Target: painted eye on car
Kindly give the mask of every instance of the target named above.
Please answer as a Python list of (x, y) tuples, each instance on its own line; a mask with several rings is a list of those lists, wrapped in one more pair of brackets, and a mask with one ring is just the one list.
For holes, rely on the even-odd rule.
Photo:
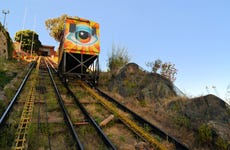
[(97, 43), (98, 38), (96, 34), (96, 29), (86, 25), (77, 25), (73, 27), (71, 27), (71, 31), (70, 36), (69, 34), (67, 38), (73, 42), (79, 45), (84, 46), (88, 46), (93, 45), (96, 41)]
[(92, 35), (88, 32), (86, 31), (79, 31), (75, 33), (75, 36), (78, 41), (82, 43), (89, 43), (91, 39)]

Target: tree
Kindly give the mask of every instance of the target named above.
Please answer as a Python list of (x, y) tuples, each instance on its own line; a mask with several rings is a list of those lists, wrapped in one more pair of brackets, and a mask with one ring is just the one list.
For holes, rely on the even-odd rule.
[(124, 47), (122, 47), (122, 48), (118, 46), (119, 47), (115, 47), (113, 44), (112, 51), (112, 52), (110, 56), (109, 57), (107, 65), (109, 69), (112, 73), (112, 74), (116, 72), (119, 69), (130, 61), (130, 58), (127, 52), (127, 49)]
[(158, 70), (160, 69), (162, 62), (160, 59), (156, 59), (158, 60), (155, 60), (155, 62), (150, 62), (146, 63), (146, 66), (151, 68), (152, 72), (157, 73)]
[(63, 31), (64, 27), (64, 22), (66, 17), (68, 17), (68, 15), (67, 14), (63, 14), (63, 15), (59, 17), (46, 20), (45, 23), (47, 30), (50, 30), (49, 35), (55, 39), (56, 41), (60, 42), (61, 38), (61, 35)]
[(172, 82), (174, 82), (176, 79), (175, 75), (177, 74), (177, 69), (175, 68), (175, 64), (171, 64), (170, 62), (168, 63), (163, 63), (161, 66), (161, 75), (165, 77), (171, 81)]
[(175, 64), (171, 64), (171, 62), (166, 63), (168, 62), (162, 63), (163, 62), (159, 59), (155, 60), (155, 62), (150, 62), (146, 63), (146, 66), (151, 68), (151, 71), (155, 73), (157, 73), (158, 70), (160, 70), (160, 74), (171, 81), (172, 82), (174, 82), (176, 79), (175, 75), (177, 74), (177, 69), (175, 68)]
[[(40, 42), (38, 34), (36, 32), (29, 30), (22, 30), (17, 32), (16, 33), (14, 39), (15, 41), (20, 43), (21, 41), (21, 48), (25, 51), (30, 51), (32, 47), (32, 49), (33, 52), (37, 52), (38, 50), (41, 46), (41, 42)], [(32, 44), (33, 42), (33, 46)]]

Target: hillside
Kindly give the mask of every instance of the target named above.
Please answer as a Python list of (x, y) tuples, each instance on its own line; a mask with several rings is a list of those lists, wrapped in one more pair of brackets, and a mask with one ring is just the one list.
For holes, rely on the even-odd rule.
[(2, 25), (0, 22), (0, 56), (1, 60), (2, 58), (6, 59), (10, 59), (12, 58), (13, 44), (12, 40), (9, 35), (9, 34)]
[(143, 71), (136, 63), (130, 63), (123, 67), (116, 75), (112, 75), (109, 73), (102, 73), (100, 77), (99, 87), (107, 92), (111, 96), (112, 96), (128, 107), (136, 112), (169, 134), (173, 136), (186, 145), (191, 149), (218, 149), (226, 149), (230, 141), (230, 107), (221, 99), (213, 95), (209, 95), (190, 99), (182, 95), (170, 81), (158, 74), (155, 74)]
[(0, 114), (2, 114), (2, 113), (17, 89), (17, 88), (19, 84), (20, 80), (17, 79), (24, 75), (23, 74), (22, 70), (23, 70), (27, 69), (26, 65), (28, 64), (25, 62), (16, 62), (18, 61), (12, 59), (13, 44), (12, 40), (9, 35), (9, 34), (0, 22)]

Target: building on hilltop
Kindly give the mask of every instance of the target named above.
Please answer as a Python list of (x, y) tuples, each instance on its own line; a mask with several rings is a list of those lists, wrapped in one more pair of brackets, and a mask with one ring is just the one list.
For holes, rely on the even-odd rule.
[[(38, 55), (45, 56), (56, 56), (56, 52), (54, 50), (54, 46), (42, 45), (37, 52)], [(14, 51), (13, 56), (16, 57), (20, 57), (24, 58), (25, 57), (29, 57), (31, 55), (30, 52), (27, 51), (26, 53), (23, 49), (20, 49), (20, 43), (18, 42), (14, 42)]]
[(53, 55), (54, 56), (56, 52), (54, 50), (54, 46), (44, 45), (43, 45), (39, 48), (38, 53), (38, 55), (45, 56), (52, 56)]
[(38, 53), (38, 55), (47, 56), (56, 56), (56, 52), (54, 50), (54, 46), (44, 45), (43, 45), (39, 48)]

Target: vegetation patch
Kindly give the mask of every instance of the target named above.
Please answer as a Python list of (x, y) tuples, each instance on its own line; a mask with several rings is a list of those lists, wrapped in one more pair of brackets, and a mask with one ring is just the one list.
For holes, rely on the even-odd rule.
[(6, 104), (1, 100), (0, 101), (0, 116), (2, 114), (4, 109), (5, 109)]
[(203, 124), (199, 126), (197, 136), (198, 143), (200, 146), (204, 146), (213, 147), (217, 150), (227, 150), (228, 144), (228, 142), (223, 139), (219, 136), (215, 134), (216, 133), (212, 130), (211, 126), (210, 128), (207, 124)]
[(12, 125), (7, 125), (8, 127), (1, 128), (0, 133), (1, 137), (0, 135), (0, 149), (10, 149), (12, 146), (12, 142), (14, 141), (16, 129), (15, 125), (11, 124)]
[(208, 125), (204, 124), (202, 124), (198, 129), (198, 140), (200, 145), (205, 145), (203, 144), (209, 145), (211, 144), (212, 138), (213, 134), (212, 136), (212, 131), (210, 127)]
[(3, 71), (0, 70), (0, 88), (4, 88), (4, 86), (12, 80), (16, 75), (16, 73), (13, 73), (7, 74), (7, 72)]
[(175, 116), (174, 115), (173, 119), (176, 125), (180, 127), (182, 126), (188, 128), (190, 127), (191, 123), (190, 119), (184, 115), (180, 114), (179, 114)]
[(214, 141), (216, 142), (214, 143), (218, 150), (227, 150), (227, 147), (230, 146), (227, 142), (227, 141), (224, 140), (220, 137), (216, 137), (218, 138)]
[(5, 94), (8, 100), (12, 99), (15, 94), (15, 90), (10, 88), (5, 88), (7, 89), (4, 89)]

